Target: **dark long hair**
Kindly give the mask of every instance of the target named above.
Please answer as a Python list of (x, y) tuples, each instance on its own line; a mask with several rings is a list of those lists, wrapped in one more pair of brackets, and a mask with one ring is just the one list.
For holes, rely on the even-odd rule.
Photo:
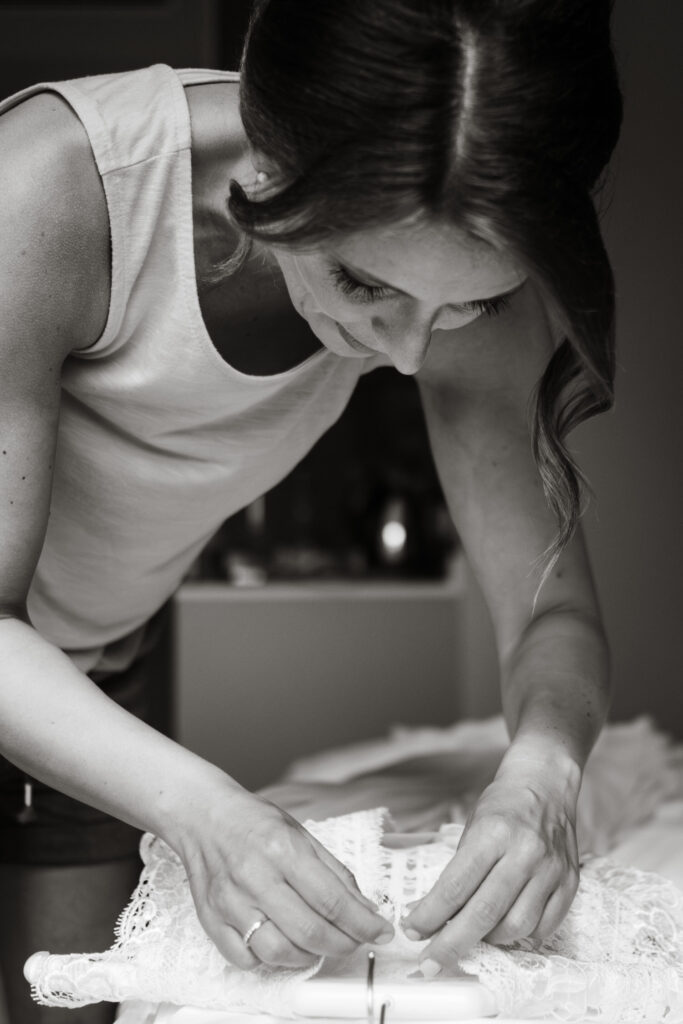
[(275, 169), (274, 187), (251, 199), (235, 181), (231, 183), (229, 210), (238, 227), (250, 238), (297, 246), (416, 215), (446, 220), (513, 256), (538, 285), (563, 336), (536, 388), (532, 430), (533, 451), (548, 501), (560, 525), (543, 578), (572, 534), (580, 512), (580, 474), (565, 444), (566, 434), (582, 420), (612, 405), (614, 373), (614, 281), (599, 227), (595, 198), (621, 126), (621, 97), (610, 37), (611, 0), (257, 0), (244, 50), (240, 113), (250, 142)]

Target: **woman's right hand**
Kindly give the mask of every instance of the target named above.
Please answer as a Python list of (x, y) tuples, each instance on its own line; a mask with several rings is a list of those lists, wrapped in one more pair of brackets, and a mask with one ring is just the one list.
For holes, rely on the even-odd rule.
[[(178, 851), (185, 865), (198, 917), (208, 935), (229, 962), (246, 970), (262, 964), (299, 968), (311, 966), (320, 955), (341, 957), (351, 955), (361, 943), (390, 942), (394, 928), (378, 914), (374, 905), (361, 893), (351, 872), (324, 848), (301, 824), (273, 803), (237, 787), (217, 800), (208, 816), (186, 833)], [(266, 922), (255, 931), (247, 949), (242, 937), (253, 924), (264, 918)]]

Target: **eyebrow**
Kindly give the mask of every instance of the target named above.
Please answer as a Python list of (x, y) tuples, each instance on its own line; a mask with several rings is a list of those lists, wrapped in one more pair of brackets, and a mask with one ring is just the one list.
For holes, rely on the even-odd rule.
[[(353, 274), (357, 275), (360, 282), (368, 285), (385, 287), (400, 294), (411, 296), (403, 290), (389, 283), (377, 278), (363, 270), (356, 268), (351, 264), (337, 256), (334, 257), (342, 268), (349, 271)], [(472, 299), (465, 303), (449, 303), (445, 304), (456, 308), (471, 305), (478, 302), (492, 302), (509, 297), (519, 292), (529, 278), (524, 278), (521, 282), (510, 289), (493, 296), (488, 296), (483, 299)]]

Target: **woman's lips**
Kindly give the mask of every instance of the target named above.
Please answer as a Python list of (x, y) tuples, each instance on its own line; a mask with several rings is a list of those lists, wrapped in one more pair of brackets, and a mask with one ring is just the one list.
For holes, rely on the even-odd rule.
[(372, 350), (355, 339), (342, 324), (337, 323), (337, 327), (344, 341), (357, 351), (372, 354)]

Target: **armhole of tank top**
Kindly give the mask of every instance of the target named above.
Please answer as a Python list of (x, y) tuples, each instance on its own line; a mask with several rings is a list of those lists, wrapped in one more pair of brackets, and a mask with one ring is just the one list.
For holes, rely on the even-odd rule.
[(53, 84), (51, 88), (67, 102), (80, 121), (88, 138), (101, 182), (106, 205), (109, 233), (110, 289), (107, 315), (103, 329), (98, 338), (90, 345), (73, 353), (73, 357), (89, 359), (99, 357), (110, 345), (119, 332), (126, 305), (125, 285), (126, 279), (125, 248), (119, 196), (120, 177), (110, 171), (119, 170), (113, 158), (108, 132), (96, 104), (70, 82)]
[[(0, 102), (0, 115), (35, 95), (51, 92), (61, 97), (68, 105), (82, 125), (89, 143), (101, 181), (106, 204), (109, 230), (110, 276), (110, 290), (107, 314), (104, 327), (97, 340), (84, 349), (74, 350), (73, 355), (78, 357), (98, 354), (101, 349), (107, 346), (116, 333), (120, 324), (124, 307), (123, 294), (123, 284), (125, 277), (121, 263), (124, 249), (118, 243), (118, 221), (115, 198), (103, 172), (109, 153), (109, 144), (105, 127), (95, 106), (67, 82), (42, 82), (25, 88)], [(87, 113), (79, 108), (89, 106)]]
[[(51, 86), (52, 90), (58, 92), (72, 108), (83, 125), (90, 142), (104, 191), (109, 225), (110, 275), (110, 292), (109, 307), (105, 325), (98, 339), (89, 346), (74, 353), (77, 358), (97, 358), (107, 351), (119, 332), (124, 317), (127, 298), (126, 289), (125, 240), (123, 226), (123, 211), (124, 199), (121, 194), (122, 177), (108, 171), (124, 171), (126, 167), (120, 167), (113, 161), (107, 132), (96, 105), (70, 83), (57, 83), (57, 87)], [(171, 76), (175, 76), (181, 86), (222, 81), (239, 81), (239, 72), (219, 71), (208, 69), (175, 69), (167, 65), (159, 65)], [(175, 98), (176, 132), (183, 134), (179, 124), (187, 117), (184, 106)]]

